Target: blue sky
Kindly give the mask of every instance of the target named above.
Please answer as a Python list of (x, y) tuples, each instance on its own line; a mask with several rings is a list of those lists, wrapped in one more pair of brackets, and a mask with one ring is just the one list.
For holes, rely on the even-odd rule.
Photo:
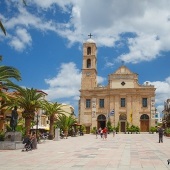
[(156, 106), (161, 113), (163, 106), (165, 100), (170, 97), (170, 11), (170, 0), (145, 0), (141, 1), (131, 0), (110, 0), (106, 1), (102, 0), (44, 0), (26, 0), (27, 6), (25, 7), (20, 0), (0, 1), (0, 19), (3, 23), (7, 32), (7, 36), (2, 35), (4, 34), (0, 30), (0, 53), (3, 57), (1, 64), (16, 67), (21, 73), (22, 81), (16, 83), (25, 87), (31, 88), (31, 87), (45, 91), (48, 95), (48, 100), (71, 104), (75, 109), (75, 113), (78, 114), (78, 109), (79, 92), (81, 79), (82, 57), (82, 44), (88, 39), (89, 32), (93, 35), (92, 39), (95, 41), (98, 48), (97, 57), (98, 83), (107, 85), (108, 74), (115, 72), (120, 66), (122, 60), (131, 71), (139, 74), (139, 83), (143, 84), (148, 81), (157, 88), (156, 93)]

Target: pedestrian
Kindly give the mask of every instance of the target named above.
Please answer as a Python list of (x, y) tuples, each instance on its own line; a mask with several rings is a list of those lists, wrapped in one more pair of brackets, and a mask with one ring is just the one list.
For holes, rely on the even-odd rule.
[(103, 139), (105, 139), (106, 141), (107, 137), (107, 129), (106, 126), (103, 130)]
[(101, 138), (103, 138), (103, 128), (102, 130), (101, 128), (100, 133)]
[(98, 130), (96, 128), (96, 140), (98, 137)]
[(159, 143), (162, 142), (163, 144), (163, 128), (161, 127), (158, 128), (159, 139)]
[(115, 135), (115, 129), (113, 129), (113, 138)]
[(31, 137), (32, 143), (32, 149), (37, 149), (37, 140), (36, 133), (34, 131)]

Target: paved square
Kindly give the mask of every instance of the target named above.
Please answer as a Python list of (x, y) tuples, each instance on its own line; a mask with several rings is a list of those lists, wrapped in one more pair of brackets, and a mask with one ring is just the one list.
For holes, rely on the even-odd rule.
[(62, 139), (58, 141), (47, 141), (42, 144), (38, 144), (38, 149), (33, 151), (25, 152), (21, 152), (21, 150), (0, 150), (0, 170), (12, 170), (10, 169), (19, 170), (68, 170), (72, 169), (79, 170), (85, 169), (102, 170), (163, 170), (170, 169), (170, 165), (167, 164), (167, 161), (170, 157), (170, 138), (164, 137), (164, 143), (158, 143), (158, 134), (116, 134), (114, 138), (111, 133), (108, 135), (108, 139), (106, 140), (101, 139), (99, 135), (97, 139), (95, 135), (87, 135), (75, 137), (70, 137), (67, 139)]

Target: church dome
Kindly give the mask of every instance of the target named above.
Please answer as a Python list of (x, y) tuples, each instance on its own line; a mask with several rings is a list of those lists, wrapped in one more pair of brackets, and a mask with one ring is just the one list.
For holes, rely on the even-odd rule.
[(90, 38), (85, 42), (90, 43), (94, 43), (96, 42), (92, 39)]

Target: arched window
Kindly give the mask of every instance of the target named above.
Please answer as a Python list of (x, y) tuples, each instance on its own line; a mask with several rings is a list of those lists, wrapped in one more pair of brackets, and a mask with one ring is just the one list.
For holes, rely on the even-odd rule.
[(121, 115), (120, 113), (119, 120), (127, 120), (127, 115), (123, 113)]
[(106, 116), (101, 114), (101, 116), (100, 114), (97, 118), (98, 121), (105, 121), (106, 120)]
[(87, 61), (87, 68), (91, 68), (91, 60), (89, 58)]
[(142, 114), (140, 118), (141, 120), (145, 120), (149, 119), (149, 116), (147, 114), (143, 114), (143, 116)]
[(91, 55), (91, 47), (88, 47), (87, 50), (87, 55)]

